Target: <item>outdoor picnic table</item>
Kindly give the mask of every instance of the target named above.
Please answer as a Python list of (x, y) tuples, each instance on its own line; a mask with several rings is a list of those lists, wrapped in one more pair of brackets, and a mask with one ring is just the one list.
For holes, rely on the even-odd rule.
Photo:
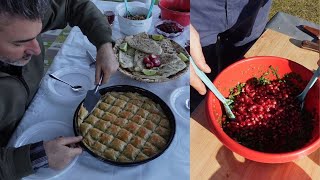
[[(99, 160), (85, 151), (72, 162), (72, 164), (62, 171), (41, 171), (41, 174), (31, 176), (35, 179), (45, 179), (49, 177), (55, 179), (64, 180), (76, 179), (80, 180), (97, 179), (131, 180), (154, 179), (189, 179), (189, 170), (190, 166), (189, 162), (189, 114), (181, 114), (186, 108), (184, 105), (173, 108), (171, 94), (180, 88), (189, 87), (189, 72), (176, 79), (161, 83), (149, 83), (137, 81), (130, 78), (117, 71), (102, 88), (117, 85), (127, 85), (136, 86), (151, 91), (162, 99), (170, 108), (175, 116), (176, 130), (172, 143), (164, 153), (155, 159), (146, 163), (140, 165), (127, 167), (121, 167), (109, 164)], [(45, 134), (37, 133), (35, 139), (40, 140), (42, 137), (52, 133), (54, 122), (59, 127), (67, 128), (65, 133), (73, 135), (73, 117), (77, 107), (84, 98), (86, 93), (71, 98), (67, 95), (63, 95), (64, 91), (60, 92), (56, 92), (52, 84), (53, 80), (47, 75), (54, 72), (57, 75), (69, 75), (66, 73), (81, 73), (73, 77), (74, 83), (86, 80), (87, 76), (91, 81), (91, 88), (94, 88), (94, 80), (95, 68), (88, 65), (92, 62), (87, 55), (85, 50), (89, 50), (94, 56), (97, 52), (93, 46), (82, 33), (78, 27), (73, 27), (67, 38), (44, 77), (38, 91), (11, 139), (8, 146), (14, 146), (19, 138), (30, 128), (34, 127), (45, 128)], [(110, 10), (114, 11), (119, 2), (95, 1), (95, 3), (101, 11)], [(184, 47), (185, 43), (189, 40), (189, 27), (185, 27), (185, 31), (179, 36), (173, 39)], [(153, 19), (152, 26), (148, 33), (152, 34), (156, 33), (153, 25), (161, 20), (159, 19), (160, 9), (156, 5), (153, 9)], [(114, 40), (125, 37), (120, 31), (118, 21), (116, 17), (112, 27)], [(33, 135), (39, 131), (34, 130), (23, 138), (29, 139), (28, 135)], [(61, 88), (65, 86), (65, 92), (70, 91), (70, 87), (61, 85)], [(47, 121), (51, 122), (40, 126), (36, 126)], [(80, 74), (84, 72), (84, 77)], [(61, 131), (57, 127), (56, 131)], [(31, 179), (27, 177), (24, 179)]]
[[(319, 179), (320, 175), (320, 148), (310, 155), (288, 163), (276, 164), (268, 164), (251, 161), (233, 152), (223, 145), (211, 131), (207, 119), (205, 109), (205, 101), (204, 99), (191, 115), (190, 128), (190, 159), (191, 163), (190, 170), (190, 180), (207, 179), (254, 180), (277, 180), (281, 179), (300, 180)], [(319, 25), (303, 20), (285, 13), (280, 12), (273, 17), (268, 24), (266, 30), (245, 55), (245, 58), (256, 56), (276, 56), (289, 59), (301, 64), (311, 70), (317, 69), (317, 62), (319, 59), (319, 53), (303, 49), (292, 43), (293, 41), (312, 40), (312, 37), (298, 29), (297, 26), (302, 25), (307, 25), (319, 29)]]

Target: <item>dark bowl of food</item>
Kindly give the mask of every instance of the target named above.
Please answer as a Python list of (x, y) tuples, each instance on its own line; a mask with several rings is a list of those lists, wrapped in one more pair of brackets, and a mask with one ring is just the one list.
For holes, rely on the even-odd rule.
[(304, 88), (313, 75), (312, 71), (293, 61), (278, 57), (254, 57), (242, 60), (231, 65), (221, 72), (214, 81), (214, 83), (223, 96), (229, 99), (232, 110), (237, 119), (229, 119), (226, 115), (223, 106), (213, 93), (209, 92), (206, 98), (206, 112), (208, 121), (212, 131), (221, 142), (232, 151), (248, 159), (259, 162), (268, 163), (283, 163), (295, 160), (307, 155), (317, 150), (320, 146), (319, 127), (320, 91), (320, 81), (318, 80), (310, 90), (305, 100), (304, 108), (301, 109), (300, 104), (296, 97)]
[(164, 35), (166, 37), (171, 38), (179, 36), (184, 30), (184, 27), (178, 23), (174, 21), (168, 20), (165, 20), (161, 21), (155, 25), (155, 28), (158, 33)]

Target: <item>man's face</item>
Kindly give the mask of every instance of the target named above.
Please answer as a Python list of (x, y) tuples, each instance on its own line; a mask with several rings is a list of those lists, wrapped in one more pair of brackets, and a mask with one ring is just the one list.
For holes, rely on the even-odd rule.
[[(33, 55), (40, 55), (41, 51), (40, 47), (36, 39), (37, 35), (41, 32), (42, 26), (41, 21), (32, 21), (20, 18), (10, 18), (9, 20), (10, 24), (4, 27), (0, 27), (0, 61), (9, 64), (17, 66), (23, 66), (27, 64), (30, 60)], [(5, 18), (3, 17), (0, 16), (0, 18)]]

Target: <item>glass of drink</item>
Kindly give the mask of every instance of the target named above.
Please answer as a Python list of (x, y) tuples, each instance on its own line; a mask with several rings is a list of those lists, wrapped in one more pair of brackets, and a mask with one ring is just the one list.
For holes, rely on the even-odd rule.
[(108, 11), (104, 11), (104, 15), (105, 15), (109, 24), (112, 25), (114, 21), (115, 17), (115, 15), (113, 11), (107, 10)]

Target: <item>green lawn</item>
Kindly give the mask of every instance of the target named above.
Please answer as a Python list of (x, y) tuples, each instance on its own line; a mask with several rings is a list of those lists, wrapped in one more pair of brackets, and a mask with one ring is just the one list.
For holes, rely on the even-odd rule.
[(309, 21), (313, 22), (317, 24), (320, 24), (320, 15), (319, 10), (320, 4), (320, 0), (273, 0), (273, 2), (270, 14), (270, 18), (278, 12), (280, 11), (296, 16)]

